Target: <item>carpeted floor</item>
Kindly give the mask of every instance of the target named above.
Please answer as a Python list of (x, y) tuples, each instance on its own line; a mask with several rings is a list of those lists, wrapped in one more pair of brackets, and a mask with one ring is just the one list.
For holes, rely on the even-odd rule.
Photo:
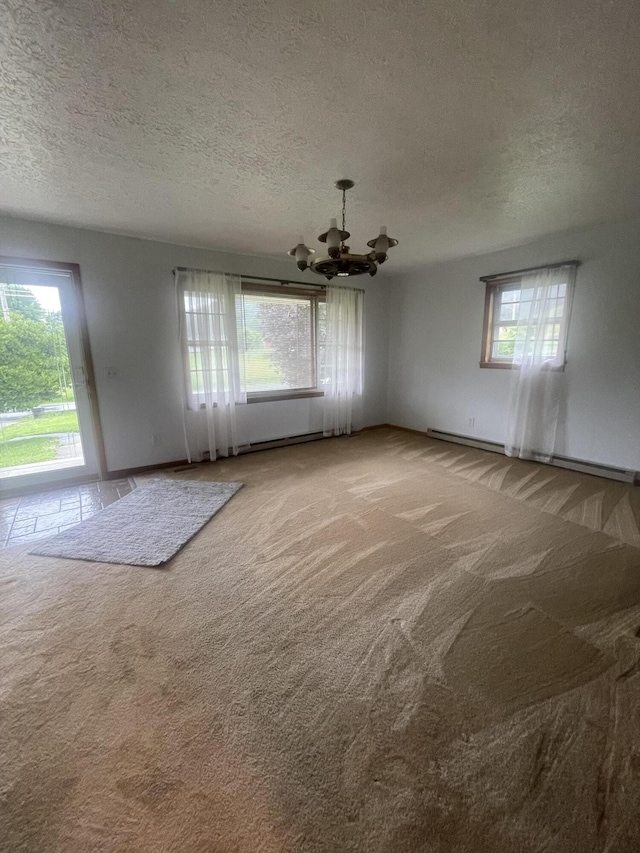
[(638, 853), (640, 832), (640, 489), (382, 428), (355, 436), (248, 455), (198, 469), (193, 479), (245, 482), (243, 490), (164, 569), (156, 570), (28, 556), (28, 544), (0, 551), (0, 728), (0, 850), (13, 852), (112, 853), (342, 853)]

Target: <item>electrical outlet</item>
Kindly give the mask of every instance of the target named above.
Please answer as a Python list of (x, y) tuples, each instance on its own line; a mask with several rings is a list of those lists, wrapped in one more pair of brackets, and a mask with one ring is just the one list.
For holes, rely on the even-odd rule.
[(473, 429), (475, 428), (475, 417), (469, 417), (468, 422), (469, 427)]
[(116, 379), (118, 374), (116, 366), (109, 366), (104, 369), (105, 378), (110, 379)]
[(152, 434), (151, 437), (151, 443), (152, 447), (156, 447), (157, 446), (161, 443), (161, 439), (159, 434)]

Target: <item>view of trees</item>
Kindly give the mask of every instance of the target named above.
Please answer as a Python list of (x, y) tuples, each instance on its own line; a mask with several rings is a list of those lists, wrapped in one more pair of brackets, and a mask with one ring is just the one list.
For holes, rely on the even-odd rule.
[(321, 339), (324, 327), (321, 316), (316, 327), (312, 302), (307, 299), (285, 299), (263, 295), (245, 295), (243, 302), (243, 328), (247, 384), (247, 390), (267, 390), (271, 388), (298, 388), (311, 387), (314, 383), (315, 346), (323, 341), (315, 342), (316, 331)]
[(47, 313), (28, 289), (15, 285), (0, 285), (4, 290), (2, 303), (4, 311), (0, 315), (0, 413), (26, 410), (63, 394), (70, 381), (70, 369), (62, 319), (60, 313)]
[(308, 302), (300, 304), (292, 300), (287, 301), (263, 300), (259, 306), (259, 311), (264, 343), (272, 353), (272, 362), (283, 376), (285, 387), (295, 388), (306, 387), (312, 385), (311, 332), (311, 313)]
[(36, 320), (40, 320), (44, 319), (46, 313), (34, 295), (27, 288), (14, 284), (0, 285), (4, 290), (6, 299), (6, 303), (10, 313), (18, 313), (29, 319)]

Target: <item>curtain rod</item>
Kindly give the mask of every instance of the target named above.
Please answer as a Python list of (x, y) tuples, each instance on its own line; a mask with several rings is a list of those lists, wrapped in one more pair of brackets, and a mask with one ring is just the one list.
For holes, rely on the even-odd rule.
[(572, 266), (577, 267), (581, 263), (577, 260), (571, 260), (562, 262), (515, 270), (507, 272), (480, 277), (479, 280), (485, 282), (507, 277), (534, 272), (545, 269), (556, 269), (568, 266)]
[[(242, 279), (249, 280), (275, 282), (281, 285), (293, 285), (313, 288), (318, 289), (325, 289), (329, 286), (337, 286), (335, 285), (328, 285), (321, 283), (299, 282), (281, 278), (274, 278), (252, 275), (247, 275), (239, 274)], [(172, 270), (174, 275), (178, 272), (216, 272), (211, 270), (183, 267), (179, 266)], [(349, 289), (358, 290), (365, 293), (363, 288), (350, 287)]]

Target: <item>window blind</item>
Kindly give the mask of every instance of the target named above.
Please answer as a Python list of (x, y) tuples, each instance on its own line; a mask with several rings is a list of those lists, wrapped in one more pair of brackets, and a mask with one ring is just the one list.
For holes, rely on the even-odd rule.
[(243, 290), (238, 318), (239, 323), (238, 334), (239, 345), (244, 349), (244, 386), (247, 392), (305, 389), (316, 388), (316, 354), (317, 296), (275, 295), (248, 290)]

